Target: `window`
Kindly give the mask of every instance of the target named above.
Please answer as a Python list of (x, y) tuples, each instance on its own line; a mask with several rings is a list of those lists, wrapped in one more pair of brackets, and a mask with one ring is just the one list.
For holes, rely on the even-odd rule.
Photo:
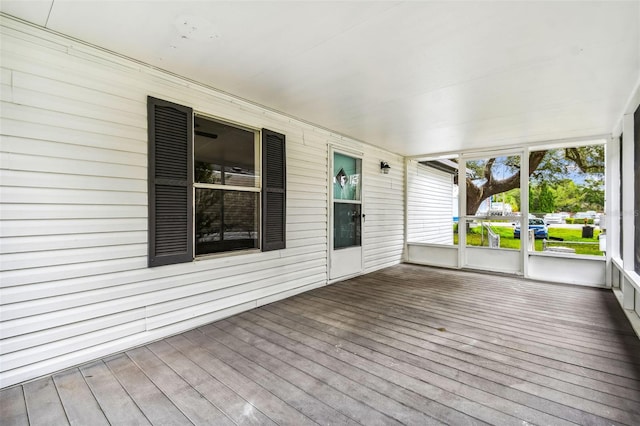
[(333, 172), (334, 226), (334, 249), (346, 248), (357, 246), (361, 246), (362, 208), (361, 201), (362, 183), (361, 179), (362, 173), (362, 160), (336, 152), (334, 154)]
[(149, 153), (149, 265), (153, 266), (192, 261), (194, 256), (247, 249), (275, 250), (285, 247), (285, 189), (286, 184), (285, 163), (285, 136), (265, 129), (259, 132), (194, 115), (191, 108), (148, 97)]
[(259, 151), (258, 132), (244, 129), (196, 116), (194, 120), (194, 177), (195, 199), (195, 255), (199, 255), (259, 247), (258, 237), (260, 220), (259, 209), (259, 197), (260, 187), (257, 155)]

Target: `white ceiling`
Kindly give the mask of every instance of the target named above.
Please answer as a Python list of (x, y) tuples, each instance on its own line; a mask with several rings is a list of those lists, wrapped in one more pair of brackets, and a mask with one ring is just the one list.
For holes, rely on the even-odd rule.
[(417, 155), (464, 149), (512, 145), (524, 142), (599, 135), (612, 132), (640, 75), (640, 1), (550, 2), (529, 1), (361, 2), (76, 1), (60, 0), (27, 1), (1, 0), (0, 11), (198, 81), (287, 114), (404, 155)]

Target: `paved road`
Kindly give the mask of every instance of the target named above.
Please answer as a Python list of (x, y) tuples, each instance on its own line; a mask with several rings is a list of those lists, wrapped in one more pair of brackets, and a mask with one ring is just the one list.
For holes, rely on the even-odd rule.
[[(575, 229), (580, 229), (585, 225), (579, 224), (550, 224), (549, 223), (548, 228), (554, 228)], [(497, 227), (513, 227), (516, 225), (512, 222), (491, 222), (491, 225)], [(599, 229), (599, 226), (589, 225), (590, 226), (594, 226), (594, 227)], [(478, 221), (478, 225), (479, 227), (479, 223)]]

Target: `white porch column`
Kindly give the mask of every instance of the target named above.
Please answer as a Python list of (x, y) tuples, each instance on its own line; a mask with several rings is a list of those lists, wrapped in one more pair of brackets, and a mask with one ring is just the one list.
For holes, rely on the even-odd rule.
[(528, 221), (529, 209), (529, 150), (525, 148), (521, 156), (520, 193), (520, 208), (521, 216), (520, 235), (521, 245), (522, 265), (521, 269), (524, 277), (529, 277), (528, 268), (529, 270), (529, 219)]
[[(625, 271), (634, 271), (634, 196), (635, 198), (634, 189), (634, 116), (632, 112), (623, 116), (623, 145), (621, 148), (621, 153), (623, 162), (622, 167), (622, 177), (623, 187), (622, 202), (623, 228), (621, 232), (624, 236), (622, 251), (623, 257), (623, 267)], [(634, 309), (634, 290), (632, 285), (625, 279), (623, 283), (623, 308), (628, 309)]]
[(611, 258), (620, 258), (620, 248), (618, 243), (620, 238), (620, 223), (619, 219), (621, 214), (620, 207), (620, 181), (621, 171), (619, 167), (620, 161), (620, 139), (616, 137), (611, 137), (607, 143), (605, 153), (605, 199), (606, 253), (606, 283), (607, 287), (612, 287), (612, 271)]

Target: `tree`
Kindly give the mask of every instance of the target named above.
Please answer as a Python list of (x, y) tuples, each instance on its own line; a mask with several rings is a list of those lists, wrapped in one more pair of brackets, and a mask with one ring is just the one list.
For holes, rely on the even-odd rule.
[(539, 188), (538, 188), (533, 185), (529, 185), (529, 208), (530, 212), (536, 212), (540, 210), (539, 201)]
[(512, 210), (511, 211), (515, 213), (520, 211), (520, 188), (516, 188), (503, 193), (504, 201), (510, 205)]
[(582, 211), (582, 196), (580, 188), (576, 185), (574, 181), (570, 179), (565, 179), (555, 184), (553, 189), (555, 194), (556, 208), (559, 211), (571, 211), (578, 206)]
[[(534, 210), (537, 212), (546, 213), (552, 213), (555, 209), (555, 197), (546, 181), (544, 181), (539, 185), (538, 204), (538, 210)], [(530, 198), (530, 206), (532, 200)]]
[(584, 210), (599, 210), (604, 204), (604, 187), (603, 183), (600, 179), (588, 178), (585, 180), (585, 184), (582, 188), (582, 196), (583, 206)]
[[(556, 183), (580, 173), (602, 175), (604, 171), (604, 145), (593, 145), (582, 147), (574, 147), (562, 149), (554, 149), (529, 152), (529, 165), (527, 173), (533, 184), (545, 182), (549, 184)], [(466, 177), (467, 202), (466, 215), (474, 215), (483, 201), (495, 194), (499, 194), (519, 187), (521, 174), (519, 156), (491, 158), (487, 160), (471, 161), (467, 162), (468, 175)]]

